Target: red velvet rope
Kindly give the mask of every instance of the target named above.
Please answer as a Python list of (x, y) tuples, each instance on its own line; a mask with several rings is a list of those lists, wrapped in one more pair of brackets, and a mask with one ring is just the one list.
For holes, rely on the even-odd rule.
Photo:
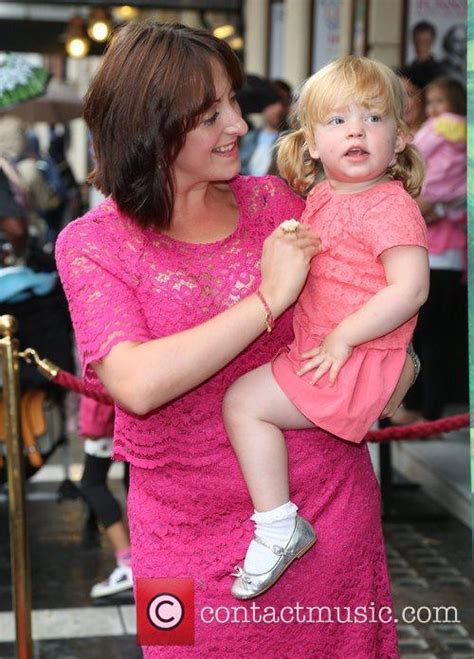
[(59, 370), (54, 380), (55, 383), (69, 389), (93, 399), (104, 404), (113, 405), (114, 403), (113, 399), (107, 394), (105, 392), (101, 392), (97, 390), (86, 387), (80, 379), (65, 371)]
[(411, 440), (426, 439), (438, 434), (448, 432), (469, 426), (469, 414), (467, 413), (436, 420), (412, 425), (400, 426), (393, 426), (386, 428), (369, 432), (366, 436), (366, 441), (377, 442), (381, 442), (395, 440)]
[[(418, 424), (402, 426), (393, 426), (386, 428), (369, 432), (366, 436), (366, 440), (372, 442), (385, 442), (395, 440), (413, 440), (426, 439), (436, 435), (469, 426), (469, 415), (467, 413)], [(58, 384), (86, 396), (94, 399), (104, 404), (113, 405), (114, 401), (108, 394), (85, 386), (80, 379), (65, 371), (59, 370), (57, 375), (54, 380)]]

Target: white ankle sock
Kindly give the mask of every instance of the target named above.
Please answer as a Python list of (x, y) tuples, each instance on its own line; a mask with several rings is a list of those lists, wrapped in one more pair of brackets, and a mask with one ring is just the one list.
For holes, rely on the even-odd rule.
[[(298, 509), (296, 505), (290, 501), (269, 511), (261, 512), (255, 511), (251, 518), (256, 523), (255, 534), (269, 544), (285, 547), (291, 537), (295, 526), (296, 514)], [(259, 574), (266, 572), (272, 568), (279, 558), (278, 556), (265, 546), (252, 540), (247, 551), (244, 563), (244, 568), (248, 573)]]

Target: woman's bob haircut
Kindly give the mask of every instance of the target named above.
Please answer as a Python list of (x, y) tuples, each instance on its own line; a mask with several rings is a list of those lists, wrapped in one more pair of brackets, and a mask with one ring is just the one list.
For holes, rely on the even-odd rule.
[(116, 32), (106, 53), (102, 64), (92, 83), (85, 100), (84, 116), (91, 133), (96, 165), (88, 180), (106, 195), (111, 195), (120, 209), (142, 227), (169, 228), (174, 204), (173, 164), (185, 142), (187, 133), (195, 127), (203, 113), (210, 109), (217, 98), (212, 74), (216, 63), (224, 69), (233, 89), (238, 89), (242, 83), (243, 75), (239, 61), (227, 43), (202, 30), (192, 29), (179, 24), (161, 24), (151, 21), (127, 25)]

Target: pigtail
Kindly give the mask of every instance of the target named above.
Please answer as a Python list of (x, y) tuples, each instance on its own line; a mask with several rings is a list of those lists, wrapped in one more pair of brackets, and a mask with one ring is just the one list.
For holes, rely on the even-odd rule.
[(310, 155), (305, 137), (304, 131), (301, 128), (285, 134), (277, 141), (277, 166), (280, 174), (294, 190), (303, 195), (307, 193), (314, 185), (318, 171), (317, 165)]
[(397, 155), (397, 161), (389, 170), (389, 175), (395, 180), (400, 180), (403, 184), (407, 192), (413, 197), (417, 197), (420, 193), (424, 178), (425, 172), (425, 166), (422, 158), (416, 148), (412, 144), (407, 144), (403, 152)]

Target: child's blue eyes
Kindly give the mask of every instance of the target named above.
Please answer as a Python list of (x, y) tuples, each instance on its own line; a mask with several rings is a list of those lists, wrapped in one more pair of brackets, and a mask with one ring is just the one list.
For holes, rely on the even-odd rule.
[[(383, 120), (381, 116), (376, 114), (373, 114), (368, 116), (363, 119), (369, 123), (377, 123)], [(328, 120), (328, 125), (340, 125), (344, 123), (346, 123), (345, 122), (344, 118), (340, 117), (334, 117)]]

